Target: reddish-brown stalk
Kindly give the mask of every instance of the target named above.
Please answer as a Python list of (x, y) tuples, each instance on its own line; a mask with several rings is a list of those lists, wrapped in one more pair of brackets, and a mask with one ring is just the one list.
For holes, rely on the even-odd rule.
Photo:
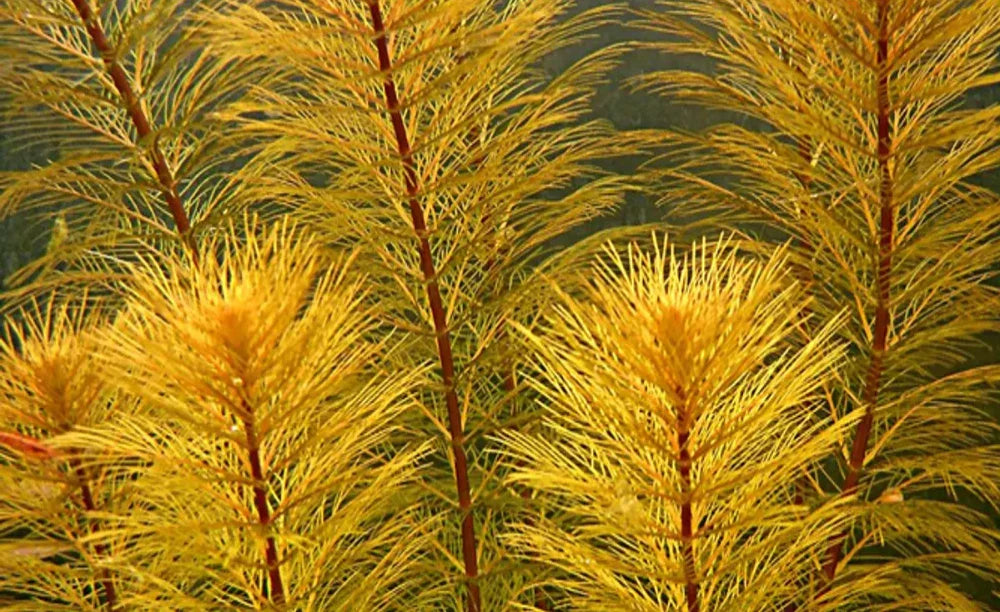
[(683, 570), (685, 581), (685, 598), (688, 612), (699, 612), (698, 586), (693, 541), (694, 537), (693, 528), (693, 516), (691, 500), (692, 491), (691, 470), (692, 459), (689, 446), (691, 430), (693, 426), (692, 412), (686, 404), (687, 396), (681, 390), (678, 394), (684, 404), (679, 411), (678, 418), (678, 441), (679, 455), (678, 462), (681, 480), (681, 538)]
[[(259, 524), (265, 532), (270, 529), (272, 520), (267, 498), (266, 481), (264, 477), (260, 456), (259, 442), (254, 422), (254, 414), (250, 406), (244, 401), (243, 406), (246, 416), (243, 420), (244, 432), (247, 443), (249, 465), (253, 481), (253, 500)], [(265, 550), (265, 558), (269, 585), (269, 589), (265, 594), (274, 604), (281, 604), (285, 602), (285, 594), (278, 561), (277, 546), (273, 535), (269, 534), (266, 539)]]
[[(91, 9), (87, 0), (72, 0), (78, 14), (94, 45), (100, 54), (141, 141), (149, 136), (154, 132), (121, 64), (115, 58), (115, 53), (104, 33), (97, 15)], [(177, 189), (176, 181), (158, 144), (155, 139), (149, 145), (150, 156), (156, 177), (164, 196), (168, 208), (182, 241), (187, 245), (191, 256), (196, 265), (198, 256), (190, 235), (190, 223)]]
[[(0, 432), (0, 444), (23, 454), (27, 457), (39, 461), (56, 458), (57, 453), (36, 438), (13, 432)], [(68, 460), (69, 465), (80, 489), (81, 499), (83, 510), (94, 513), (97, 509), (87, 475), (76, 457), (70, 456)], [(115, 587), (109, 573), (105, 568), (98, 571), (99, 581), (104, 594), (103, 598), (108, 611), (113, 612), (117, 607), (117, 595)], [(95, 543), (94, 549), (99, 557), (106, 557), (108, 553), (107, 548), (101, 543)], [(92, 522), (87, 522), (90, 533), (97, 533), (96, 524)]]
[[(83, 508), (88, 512), (93, 512), (97, 510), (87, 476), (78, 459), (71, 456), (69, 463), (77, 479), (81, 494)], [(104, 601), (109, 612), (113, 612), (117, 607), (118, 600), (115, 587), (107, 569), (99, 569), (98, 574), (104, 596)], [(108, 551), (102, 543), (98, 542), (94, 544), (94, 549), (98, 556), (103, 558), (108, 556)], [(88, 521), (88, 529), (94, 534), (97, 530), (95, 524)]]
[[(879, 394), (888, 336), (890, 289), (890, 272), (892, 261), (894, 218), (894, 186), (890, 163), (891, 150), (888, 52), (889, 44), (889, 0), (879, 0), (877, 7), (878, 28), (877, 53), (877, 161), (880, 174), (880, 224), (878, 246), (877, 297), (872, 349), (862, 396), (865, 412), (856, 430), (848, 465), (848, 472), (841, 489), (843, 495), (850, 495), (855, 492), (861, 476)], [(827, 583), (822, 592), (826, 592), (836, 573), (842, 554), (843, 544), (847, 537), (846, 531), (832, 539), (827, 550), (827, 559), (823, 568)]]
[(464, 445), (464, 431), (457, 395), (454, 389), (455, 370), (450, 337), (444, 306), (433, 261), (423, 209), (417, 197), (419, 183), (406, 128), (400, 111), (396, 85), (391, 73), (392, 67), (387, 38), (379, 2), (369, 3), (380, 69), (383, 73), (383, 87), (386, 105), (396, 140), (398, 153), (401, 159), (413, 228), (419, 240), (420, 263), (437, 338), (437, 346), (443, 381), (455, 470), (455, 476), (461, 516), (462, 555), (468, 584), (467, 609), (471, 612), (480, 612), (481, 598), (478, 582), (478, 562), (467, 461)]
[(0, 432), (0, 444), (15, 451), (22, 453), (34, 459), (46, 459), (54, 457), (55, 453), (41, 441), (33, 437), (15, 432)]

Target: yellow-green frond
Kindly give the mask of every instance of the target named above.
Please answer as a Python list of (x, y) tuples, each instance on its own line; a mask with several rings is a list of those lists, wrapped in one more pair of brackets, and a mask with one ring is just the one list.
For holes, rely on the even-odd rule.
[(127, 535), (132, 544), (117, 562), (120, 572), (145, 586), (128, 604), (141, 608), (199, 609), (222, 606), (264, 608), (279, 604), (303, 610), (380, 610), (432, 595), (435, 587), (418, 570), (434, 525), (413, 512), (413, 486), (427, 448), (395, 444), (399, 415), (413, 408), (414, 386), (422, 371), (386, 376), (376, 366), (391, 346), (368, 339), (374, 322), (364, 300), (363, 280), (352, 275), (349, 260), (323, 252), (314, 239), (285, 222), (267, 229), (248, 219), (241, 230), (218, 235), (202, 243), (198, 267), (190, 266), (183, 252), (164, 262), (151, 258), (130, 266), (133, 277), (123, 313), (99, 338), (103, 369), (121, 392), (140, 401), (147, 410), (59, 440), (61, 445), (82, 445), (98, 453), (114, 452), (122, 471), (131, 474), (142, 507), (113, 517), (114, 531)]
[(798, 321), (809, 300), (783, 270), (785, 259), (781, 253), (765, 264), (738, 257), (728, 243), (702, 244), (681, 255), (664, 240), (647, 252), (631, 247), (624, 255), (608, 248), (582, 298), (566, 297), (535, 331), (521, 329), (533, 350), (531, 385), (542, 404), (542, 423), (537, 432), (500, 434), (514, 466), (510, 480), (536, 490), (542, 515), (535, 523), (523, 522), (511, 538), (527, 559), (538, 559), (561, 570), (552, 584), (561, 588), (572, 610), (659, 609), (770, 610), (801, 598), (808, 584), (812, 552), (843, 523), (834, 505), (809, 508), (794, 501), (796, 481), (803, 472), (834, 449), (857, 415), (835, 422), (808, 406), (823, 398), (822, 390), (843, 358), (843, 347), (831, 341), (839, 321), (823, 326), (805, 345), (795, 349)]

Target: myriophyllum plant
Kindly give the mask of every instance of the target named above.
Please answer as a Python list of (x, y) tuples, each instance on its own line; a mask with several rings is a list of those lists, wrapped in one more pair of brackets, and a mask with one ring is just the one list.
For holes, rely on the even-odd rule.
[(0, 5), (3, 51), (16, 61), (0, 66), (0, 81), (10, 97), (11, 141), (22, 142), (44, 124), (46, 137), (59, 135), (59, 153), (34, 168), (0, 176), (0, 212), (35, 211), (64, 207), (65, 231), (47, 258), (14, 280), (26, 281), (39, 268), (49, 275), (19, 287), (23, 295), (57, 284), (129, 281), (124, 265), (139, 251), (153, 253), (182, 234), (193, 255), (218, 220), (248, 205), (267, 215), (291, 214), (309, 221), (325, 243), (361, 245), (357, 267), (365, 270), (383, 328), (396, 327), (409, 347), (392, 355), (401, 377), (425, 371), (420, 410), (403, 418), (423, 430), (412, 435), (436, 440), (433, 474), (426, 474), (426, 513), (452, 520), (453, 529), (442, 532), (437, 576), (454, 584), (448, 605), (487, 610), (521, 596), (528, 574), (508, 563), (495, 535), (503, 513), (516, 509), (520, 498), (500, 486), (482, 434), (513, 425), (518, 388), (505, 320), (532, 316), (546, 296), (532, 271), (549, 241), (620, 202), (623, 181), (600, 170), (597, 160), (628, 151), (607, 123), (587, 119), (589, 97), (621, 48), (604, 49), (555, 76), (540, 69), (545, 56), (578, 40), (612, 13), (605, 7), (567, 18), (568, 1), (534, 0), (497, 5), (448, 0), (441, 2), (236, 2), (208, 0), (188, 2), (4, 0)]
[[(100, 379), (140, 408), (109, 412), (46, 442), (58, 453), (76, 452), (84, 469), (102, 463), (135, 494), (127, 513), (87, 507), (105, 521), (92, 538), (128, 541), (104, 562), (112, 577), (96, 576), (97, 584), (123, 584), (116, 601), (107, 587), (85, 609), (203, 609), (224, 606), (313, 610), (376, 610), (396, 606), (401, 597), (418, 604), (426, 594), (411, 589), (431, 526), (416, 519), (408, 499), (426, 449), (390, 446), (400, 413), (412, 409), (414, 384), (421, 372), (388, 378), (377, 369), (390, 345), (368, 339), (373, 323), (359, 279), (349, 277), (349, 260), (325, 256), (314, 241), (283, 224), (265, 231), (247, 223), (245, 245), (232, 232), (204, 242), (195, 268), (182, 251), (161, 261), (143, 260), (130, 267), (133, 278), (124, 309), (112, 324), (95, 333)], [(34, 510), (58, 521), (62, 509), (50, 504)], [(60, 575), (58, 565), (34, 578), (43, 584)], [(76, 581), (78, 590), (93, 591), (86, 581)], [(54, 586), (46, 594), (58, 600)]]
[[(69, 609), (92, 610), (115, 607), (124, 595), (109, 570), (111, 561), (124, 550), (125, 539), (119, 535), (95, 536), (108, 526), (102, 519), (112, 512), (127, 513), (132, 499), (125, 482), (110, 471), (108, 461), (73, 446), (54, 448), (51, 439), (80, 427), (97, 426), (106, 420), (127, 401), (116, 398), (96, 359), (97, 347), (94, 331), (100, 320), (85, 310), (55, 299), (43, 305), (35, 304), (22, 310), (20, 323), (8, 318), (0, 346), (0, 501), (0, 602), (8, 609)], [(18, 605), (4, 599), (16, 595), (24, 600)]]
[[(999, 378), (997, 367), (969, 367), (966, 349), (997, 324), (997, 294), (988, 283), (1000, 259), (1000, 199), (966, 180), (1000, 161), (1000, 110), (955, 108), (966, 93), (999, 80), (991, 64), (1000, 40), (1000, 5), (994, 0), (676, 0), (642, 15), (661, 49), (711, 56), (716, 73), (646, 73), (645, 84), (750, 115), (768, 132), (728, 124), (699, 136), (647, 132), (625, 138), (589, 116), (588, 101), (623, 49), (607, 47), (553, 75), (549, 58), (617, 15), (608, 5), (569, 17), (565, 0), (477, 3), (466, 0), (119, 0), (0, 0), (0, 86), (10, 144), (39, 140), (56, 148), (30, 168), (0, 174), (0, 215), (39, 212), (53, 228), (48, 255), (24, 270), (9, 297), (37, 301), (4, 348), (0, 473), (13, 494), (1, 499), (4, 597), (19, 608), (372, 610), (393, 609), (492, 611), (528, 608), (754, 610), (980, 610), (959, 579), (1000, 576), (998, 532), (974, 504), (1000, 506), (996, 427), (979, 412)], [(548, 258), (552, 240), (617, 205), (632, 181), (603, 172), (602, 159), (634, 152), (637, 144), (677, 146), (647, 168), (671, 184), (655, 195), (699, 217), (698, 229), (748, 220), (770, 231), (739, 246), (769, 257), (776, 237), (787, 245), (769, 264), (746, 262), (723, 244), (674, 257), (665, 244), (605, 257), (588, 275), (578, 265), (605, 235)], [(250, 208), (277, 225), (229, 223)]]
[(820, 322), (847, 308), (848, 318), (840, 333), (851, 349), (832, 390), (836, 414), (864, 411), (854, 431), (843, 440), (838, 463), (821, 469), (822, 490), (856, 500), (856, 522), (816, 551), (816, 596), (801, 609), (856, 609), (971, 610), (996, 597), (987, 591), (977, 600), (958, 584), (973, 575), (994, 583), (1000, 574), (1000, 533), (985, 508), (1000, 509), (1000, 448), (995, 417), (982, 412), (993, 401), (1000, 374), (995, 365), (977, 366), (972, 356), (998, 324), (996, 276), (1000, 263), (1000, 198), (971, 180), (1000, 166), (1000, 105), (978, 108), (972, 102), (976, 89), (1000, 83), (996, 54), (1000, 41), (1000, 4), (992, 0), (675, 0), (641, 12), (643, 25), (657, 35), (648, 46), (671, 53), (700, 54), (715, 61), (712, 74), (681, 70), (643, 75), (642, 84), (657, 91), (743, 115), (766, 129), (723, 123), (702, 134), (655, 134), (650, 142), (674, 147), (653, 173), (671, 183), (660, 194), (678, 212), (697, 214), (720, 228), (737, 218), (770, 228), (756, 243), (764, 253), (774, 248), (770, 238), (791, 239), (790, 260), (813, 297), (812, 311)]
[(540, 264), (545, 243), (617, 204), (624, 182), (600, 170), (596, 161), (628, 151), (606, 123), (587, 119), (587, 101), (620, 49), (606, 48), (553, 77), (539, 71), (539, 61), (579, 39), (610, 14), (606, 7), (569, 17), (563, 0), (532, 0), (500, 4), (447, 0), (439, 2), (354, 1), (310, 2), (285, 0), (232, 4), (204, 18), (216, 53), (275, 66), (276, 74), (221, 115), (262, 140), (261, 151), (243, 171), (254, 176), (246, 193), (269, 210), (284, 210), (307, 220), (331, 241), (361, 244), (360, 264), (372, 274), (384, 320), (405, 332), (410, 344), (398, 366), (403, 373), (430, 359), (436, 365), (424, 384), (424, 435), (437, 441), (435, 471), (427, 473), (427, 513), (446, 517), (455, 528), (442, 532), (441, 576), (454, 584), (451, 601), (439, 605), (473, 611), (502, 609), (511, 598), (532, 599), (522, 592), (531, 572), (510, 563), (495, 536), (507, 510), (517, 510), (517, 498), (499, 484), (485, 434), (517, 425), (515, 359), (510, 347), (507, 323), (541, 309), (547, 292), (532, 268)]
[(210, 56), (195, 24), (197, 14), (216, 2), (179, 0), (107, 2), (92, 0), (3, 0), (0, 4), (0, 45), (4, 59), (0, 66), (5, 156), (27, 151), (32, 167), (0, 173), (0, 215), (58, 211), (66, 232), (59, 245), (7, 281), (20, 297), (57, 287), (65, 294), (71, 284), (96, 292), (97, 283), (125, 274), (118, 263), (151, 244), (172, 243), (179, 239), (193, 247), (194, 236), (236, 213), (233, 195), (244, 184), (226, 174), (250, 144), (241, 134), (212, 119), (212, 113), (238, 97), (250, 83), (261, 85), (268, 76), (250, 62), (228, 60)]
[(542, 426), (534, 433), (514, 432), (502, 434), (506, 455), (516, 460), (510, 479), (535, 491), (546, 518), (517, 526), (510, 538), (526, 555), (559, 569), (551, 584), (562, 591), (568, 610), (773, 610), (802, 596), (795, 577), (810, 570), (810, 552), (837, 531), (837, 503), (810, 507), (794, 502), (796, 478), (804, 467), (830, 453), (853, 419), (833, 420), (802, 409), (809, 399), (822, 399), (832, 368), (843, 359), (843, 347), (830, 341), (840, 322), (824, 325), (805, 344), (797, 342), (799, 313), (808, 302), (799, 286), (788, 282), (781, 253), (766, 264), (738, 259), (730, 243), (702, 244), (683, 256), (656, 240), (648, 252), (631, 245), (624, 256), (609, 247), (581, 296), (566, 296), (534, 332), (525, 330), (532, 352), (531, 385), (542, 402)]

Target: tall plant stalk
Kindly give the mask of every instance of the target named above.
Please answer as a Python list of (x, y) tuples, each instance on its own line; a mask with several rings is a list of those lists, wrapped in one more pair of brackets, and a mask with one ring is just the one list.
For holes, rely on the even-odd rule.
[(407, 133), (402, 117), (395, 83), (391, 75), (393, 67), (378, 0), (368, 3), (378, 54), (379, 70), (385, 74), (384, 86), (385, 106), (390, 118), (398, 152), (403, 167), (406, 192), (414, 231), (418, 237), (420, 267), (426, 286), (427, 297), (432, 316), (443, 383), (461, 522), (461, 547), (465, 573), (468, 580), (468, 609), (472, 612), (479, 612), (482, 605), (478, 577), (478, 562), (468, 470), (464, 441), (463, 421), (455, 388), (455, 368), (449, 329), (428, 236), (425, 215), (417, 196), (420, 187)]
[[(83, 509), (89, 513), (96, 513), (99, 509), (95, 502), (88, 476), (78, 460), (71, 456), (68, 461), (73, 473), (79, 484), (81, 498)], [(114, 583), (108, 570), (103, 568), (98, 571), (104, 602), (109, 612), (114, 612), (118, 605), (118, 597)], [(101, 543), (94, 543), (94, 550), (100, 559), (107, 559), (109, 551), (106, 546)], [(99, 526), (91, 524), (89, 529), (93, 534), (98, 532)]]
[[(257, 516), (257, 522), (265, 532), (269, 532), (272, 526), (272, 512), (267, 499), (270, 485), (265, 477), (260, 455), (261, 451), (257, 428), (253, 409), (244, 401), (242, 405), (243, 431), (245, 436), (249, 467), (252, 479), (253, 503)], [(279, 564), (277, 543), (273, 534), (268, 533), (265, 540), (264, 554), (268, 585), (266, 595), (271, 602), (279, 605), (285, 603), (285, 589), (282, 579)]]
[[(153, 129), (141, 104), (124, 70), (115, 56), (115, 51), (105, 35), (98, 16), (93, 13), (87, 0), (72, 0), (74, 6), (101, 59), (104, 63), (118, 93), (125, 109), (135, 128), (140, 143), (153, 137)], [(149, 144), (150, 158), (154, 175), (162, 190), (165, 201), (177, 231), (183, 241), (191, 247), (189, 234), (190, 222), (178, 192), (174, 176), (161, 150), (156, 138)]]
[[(106, 458), (87, 461), (81, 449), (53, 446), (51, 440), (76, 428), (94, 425), (109, 417), (115, 404), (106, 400), (106, 384), (93, 357), (94, 327), (97, 322), (83, 309), (70, 307), (64, 302), (50, 301), (44, 308), (37, 305), (23, 313), (24, 323), (7, 322), (0, 346), (0, 387), (11, 403), (0, 409), (0, 424), (20, 430), (0, 437), (0, 479), (6, 493), (0, 507), (0, 534), (16, 529), (27, 529), (24, 538), (13, 547), (0, 545), (0, 593), (11, 590), (40, 595), (42, 601), (52, 602), (45, 592), (47, 579), (67, 588), (71, 596), (83, 606), (112, 611), (121, 609), (121, 594), (109, 566), (122, 548), (122, 537), (108, 537), (101, 531), (109, 526), (106, 516), (128, 506), (128, 499), (115, 489), (121, 484), (108, 474)], [(92, 586), (92, 595), (84, 594)]]
[(198, 257), (194, 242), (195, 229), (208, 231), (238, 211), (237, 195), (244, 178), (227, 176), (226, 165), (252, 151), (253, 142), (218, 122), (213, 113), (265, 78), (251, 62), (224, 62), (209, 58), (194, 15), (220, 3), (167, 0), (153, 6), (133, 1), (94, 8), (89, 0), (50, 2), (46, 0), (4, 0), (0, 5), (0, 30), (7, 61), (0, 70), (0, 84), (6, 96), (5, 130), (11, 154), (25, 147), (30, 153), (31, 168), (0, 173), (0, 215), (40, 213), (56, 217), (49, 252), (11, 277), (6, 297), (14, 309), (25, 300), (52, 290), (87, 290), (91, 296), (122, 280), (121, 263), (134, 259), (136, 252), (174, 248), (178, 237), (192, 258)]
[[(878, 173), (879, 214), (875, 310), (873, 335), (862, 395), (864, 415), (858, 425), (852, 443), (847, 474), (841, 486), (842, 493), (849, 496), (855, 493), (862, 473), (879, 399), (879, 392), (885, 365), (890, 318), (889, 306), (891, 297), (893, 240), (896, 208), (893, 171), (890, 167), (893, 143), (890, 128), (891, 103), (889, 93), (890, 0), (877, 0), (877, 49), (874, 69), (876, 76), (876, 122), (877, 146), (876, 157)], [(830, 543), (823, 570), (829, 580), (834, 578), (840, 561), (846, 533)]]

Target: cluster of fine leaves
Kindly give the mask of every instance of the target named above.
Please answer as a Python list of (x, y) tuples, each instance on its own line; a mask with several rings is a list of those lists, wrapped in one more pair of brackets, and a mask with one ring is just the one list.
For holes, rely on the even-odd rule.
[(624, 255), (609, 249), (597, 264), (582, 297), (565, 296), (535, 331), (526, 333), (538, 367), (530, 379), (543, 404), (542, 426), (536, 434), (506, 433), (506, 452), (520, 464), (510, 478), (535, 490), (546, 517), (520, 525), (512, 539), (528, 554), (562, 570), (551, 583), (564, 591), (568, 609), (581, 610), (761, 610), (780, 609), (802, 595), (791, 577), (809, 572), (812, 552), (843, 527), (837, 503), (808, 506), (795, 501), (797, 476), (803, 468), (828, 455), (855, 419), (836, 420), (805, 408), (810, 399), (822, 398), (824, 385), (843, 357), (842, 347), (830, 343), (840, 321), (825, 326), (804, 344), (795, 342), (802, 310), (808, 303), (799, 287), (787, 282), (782, 253), (764, 265), (738, 257), (727, 243), (705, 244), (683, 256), (657, 241), (647, 253), (631, 246)]
[[(97, 425), (109, 418), (120, 403), (94, 360), (96, 345), (93, 330), (99, 319), (64, 303), (51, 301), (26, 307), (22, 322), (6, 321), (3, 339), (0, 343), (0, 444), (0, 576), (0, 602), (8, 609), (101, 609), (101, 592), (116, 592), (105, 563), (124, 549), (125, 538), (109, 535), (96, 542), (90, 535), (100, 529), (99, 515), (110, 512), (128, 513), (134, 502), (126, 482), (117, 479), (100, 463), (85, 463), (82, 451), (70, 447), (57, 455), (48, 445), (38, 442), (84, 427)], [(14, 596), (24, 600), (18, 605), (4, 599)]]
[(640, 85), (670, 96), (739, 113), (767, 126), (763, 131), (726, 123), (702, 133), (653, 136), (670, 149), (650, 166), (650, 175), (664, 180), (663, 200), (678, 214), (710, 214), (716, 226), (751, 221), (771, 229), (755, 242), (765, 252), (773, 248), (766, 236), (790, 239), (793, 269), (815, 299), (811, 310), (823, 321), (846, 308), (850, 317), (839, 335), (850, 344), (849, 357), (832, 392), (835, 416), (863, 409), (861, 422), (843, 441), (837, 464), (820, 466), (804, 479), (815, 496), (835, 492), (856, 498), (854, 526), (815, 551), (822, 583), (806, 609), (857, 609), (972, 610), (982, 608), (958, 583), (973, 575), (992, 582), (1000, 575), (1000, 532), (988, 513), (1000, 507), (1000, 448), (995, 418), (983, 411), (993, 400), (1000, 373), (994, 365), (978, 366), (970, 354), (999, 323), (995, 279), (1000, 261), (1000, 197), (970, 182), (977, 174), (1000, 166), (1000, 107), (973, 108), (965, 100), (974, 89), (1000, 82), (995, 56), (1000, 40), (1000, 5), (990, 0), (875, 0), (868, 2), (773, 0), (676, 0), (641, 13), (643, 25), (659, 35), (652, 47), (671, 53), (698, 53), (714, 59), (713, 75), (676, 71), (645, 75)]
[(250, 83), (261, 83), (267, 75), (250, 62), (210, 56), (195, 17), (214, 2), (181, 0), (112, 2), (33, 0), (0, 1), (0, 85), (4, 95), (3, 122), (5, 154), (25, 151), (33, 167), (0, 173), (0, 215), (29, 213), (53, 227), (48, 252), (7, 280), (15, 296), (27, 296), (56, 287), (82, 286), (94, 294), (98, 285), (122, 278), (122, 261), (151, 245), (175, 244), (179, 236), (205, 232), (233, 214), (234, 195), (241, 187), (238, 168), (250, 142), (215, 118), (212, 113), (240, 96)]
[[(0, 87), (5, 143), (32, 153), (49, 148), (30, 168), (0, 173), (0, 216), (27, 214), (50, 226), (47, 254), (8, 280), (0, 369), (0, 604), (9, 609), (551, 610), (979, 610), (985, 606), (961, 581), (1000, 576), (1000, 534), (986, 512), (1000, 507), (997, 426), (983, 411), (1000, 377), (997, 366), (976, 366), (968, 353), (997, 324), (1000, 197), (970, 182), (1000, 164), (1000, 109), (962, 106), (969, 91), (999, 82), (1000, 4), (993, 0), (672, 0), (635, 12), (658, 50), (708, 57), (714, 72), (646, 73), (638, 86), (748, 116), (759, 129), (724, 123), (699, 134), (644, 131), (623, 135), (588, 115), (590, 98), (625, 49), (610, 45), (553, 75), (546, 60), (622, 15), (610, 5), (573, 13), (570, 0), (322, 0), (0, 0)], [(616, 230), (553, 255), (552, 241), (617, 205), (635, 180), (607, 174), (600, 164), (643, 147), (656, 151), (641, 177), (685, 229), (742, 231), (740, 243), (704, 244), (681, 256), (664, 242), (611, 244), (595, 260), (593, 248)]]
[(517, 392), (514, 356), (508, 347), (508, 321), (533, 317), (547, 296), (537, 268), (546, 269), (542, 248), (548, 241), (616, 204), (623, 180), (601, 173), (595, 161), (627, 151), (606, 123), (585, 119), (592, 89), (620, 50), (610, 47), (551, 78), (539, 72), (537, 63), (547, 55), (579, 38), (608, 14), (604, 9), (566, 19), (562, 0), (532, 0), (499, 6), (462, 2), (290, 2), (237, 3), (204, 18), (217, 53), (280, 66), (283, 72), (230, 108), (225, 118), (264, 143), (245, 171), (256, 176), (244, 195), (260, 210), (304, 218), (332, 243), (360, 245), (362, 265), (376, 278), (378, 304), (386, 325), (405, 332), (409, 347), (397, 365), (402, 373), (428, 361), (437, 365), (423, 383), (425, 413), (417, 425), (436, 444), (435, 470), (427, 473), (426, 513), (445, 518), (453, 528), (442, 530), (440, 575), (455, 586), (445, 606), (462, 608), (466, 590), (474, 608), (500, 609), (523, 590), (532, 573), (510, 563), (495, 535), (505, 516), (519, 507), (519, 496), (501, 485), (486, 435), (524, 420), (512, 400)]
[[(199, 267), (189, 266), (186, 254), (129, 266), (132, 281), (116, 319), (76, 341), (59, 311), (44, 322), (60, 334), (38, 336), (50, 354), (28, 347), (9, 357), (3, 378), (34, 411), (19, 415), (16, 402), (2, 406), (3, 424), (40, 439), (51, 456), (39, 459), (23, 452), (3, 468), (5, 480), (30, 479), (24, 494), (4, 499), (5, 523), (4, 589), (45, 595), (44, 602), (81, 609), (200, 609), (233, 606), (261, 609), (280, 603), (299, 610), (382, 610), (402, 596), (417, 604), (427, 595), (413, 584), (423, 573), (420, 562), (433, 526), (415, 516), (412, 491), (426, 448), (390, 446), (401, 413), (412, 409), (419, 370), (406, 377), (377, 368), (391, 346), (365, 339), (375, 322), (364, 302), (363, 279), (350, 280), (344, 259), (325, 257), (315, 241), (283, 224), (262, 232), (249, 223), (240, 233), (251, 236), (245, 245), (232, 232), (202, 244)], [(25, 477), (20, 461), (45, 462), (45, 469)], [(91, 590), (80, 586), (97, 577)], [(46, 377), (34, 383), (32, 372)]]

